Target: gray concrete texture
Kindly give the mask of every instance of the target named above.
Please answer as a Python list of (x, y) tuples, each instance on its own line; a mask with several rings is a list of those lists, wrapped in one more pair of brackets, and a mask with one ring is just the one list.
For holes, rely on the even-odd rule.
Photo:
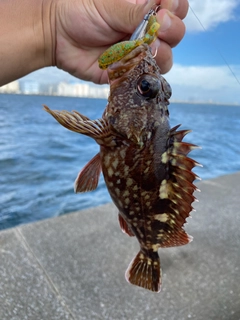
[(157, 294), (129, 284), (125, 281), (124, 273), (128, 265), (139, 249), (136, 239), (122, 233), (118, 225), (117, 212), (116, 208), (110, 204), (39, 222), (0, 232), (0, 320), (104, 319), (183, 320), (187, 319), (208, 320), (240, 320), (240, 177), (240, 173), (233, 174), (198, 183), (201, 193), (195, 193), (200, 201), (194, 205), (197, 211), (192, 213), (192, 219), (188, 219), (186, 229), (194, 238), (193, 242), (185, 246), (159, 250), (163, 274), (162, 291)]

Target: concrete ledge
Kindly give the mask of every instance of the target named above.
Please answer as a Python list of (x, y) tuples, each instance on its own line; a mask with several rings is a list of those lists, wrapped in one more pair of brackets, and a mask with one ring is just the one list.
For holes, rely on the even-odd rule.
[(102, 319), (183, 320), (189, 319), (204, 320), (240, 320), (240, 314), (240, 172), (215, 179), (201, 182), (197, 185), (203, 192), (195, 194), (201, 202), (194, 204), (197, 212), (193, 212), (186, 229), (194, 238), (193, 243), (182, 247), (159, 250), (163, 272), (163, 284), (161, 294), (156, 294), (128, 284), (125, 280), (124, 273), (130, 261), (137, 253), (139, 248), (136, 240), (122, 233), (118, 225), (116, 209), (110, 204), (95, 208), (7, 230), (0, 233), (0, 320)]

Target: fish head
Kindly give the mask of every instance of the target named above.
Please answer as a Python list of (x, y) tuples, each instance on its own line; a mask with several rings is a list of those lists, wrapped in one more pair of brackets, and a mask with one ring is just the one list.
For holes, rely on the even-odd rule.
[(145, 141), (150, 138), (154, 125), (159, 125), (159, 121), (164, 120), (168, 117), (168, 100), (171, 95), (171, 87), (161, 75), (160, 70), (151, 52), (150, 47), (146, 44), (142, 44), (134, 49), (127, 55), (119, 61), (114, 63), (108, 67), (108, 72), (110, 87), (110, 93), (106, 110), (104, 116), (107, 120), (112, 130), (119, 135), (131, 141), (142, 148)]

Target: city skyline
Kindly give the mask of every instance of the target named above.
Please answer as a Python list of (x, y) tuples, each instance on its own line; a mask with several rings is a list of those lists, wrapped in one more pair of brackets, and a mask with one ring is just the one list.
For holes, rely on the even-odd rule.
[(57, 82), (53, 83), (47, 83), (29, 79), (25, 80), (16, 80), (4, 86), (0, 87), (0, 93), (15, 94), (40, 95), (68, 96), (69, 97), (81, 97), (98, 98), (107, 99), (109, 92), (109, 86), (107, 85), (98, 86), (84, 81), (74, 81), (72, 80), (68, 82), (62, 81), (58, 83)]

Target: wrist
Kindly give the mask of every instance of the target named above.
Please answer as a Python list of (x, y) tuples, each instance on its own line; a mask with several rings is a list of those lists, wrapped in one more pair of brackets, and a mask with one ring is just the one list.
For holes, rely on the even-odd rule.
[(58, 1), (59, 3), (59, 0), (42, 0), (41, 17), (41, 25), (40, 27), (42, 31), (40, 43), (40, 51), (41, 67), (54, 66), (56, 65), (56, 53), (55, 55), (56, 49), (56, 6)]

